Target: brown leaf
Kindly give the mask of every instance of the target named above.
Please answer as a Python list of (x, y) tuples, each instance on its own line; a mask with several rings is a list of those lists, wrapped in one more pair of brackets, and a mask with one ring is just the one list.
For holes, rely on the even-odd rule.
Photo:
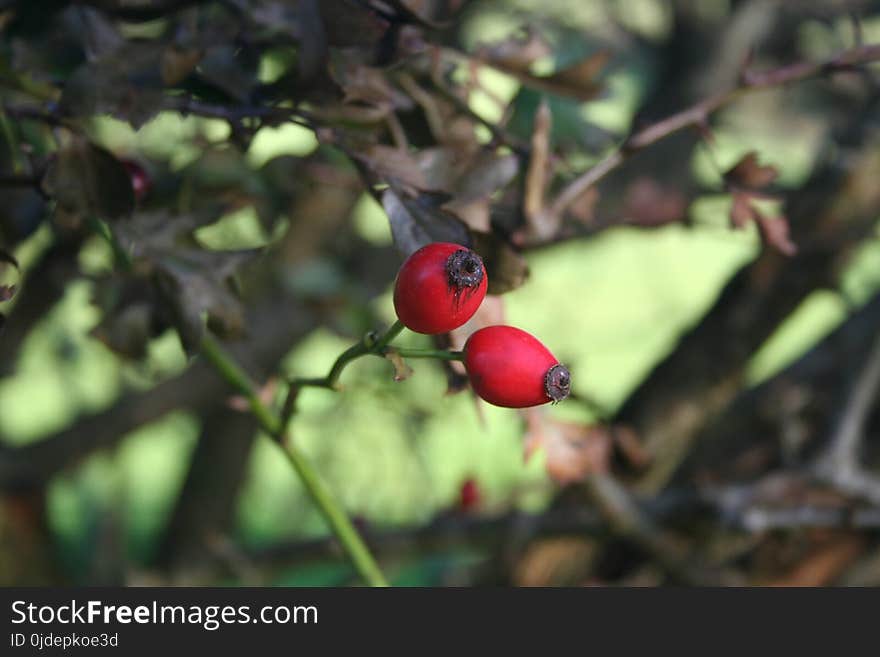
[(160, 111), (164, 99), (161, 66), (161, 45), (142, 41), (134, 42), (130, 41), (77, 69), (66, 81), (59, 104), (60, 111), (65, 115), (84, 117), (100, 114), (110, 114), (117, 118), (128, 121), (136, 130)]
[(134, 208), (135, 201), (133, 189), (128, 171), (110, 152), (78, 136), (74, 136), (56, 154), (49, 166), (42, 183), (44, 191), (55, 199), (61, 209), (68, 214), (78, 217), (92, 215), (102, 219), (114, 219), (130, 214)]
[(429, 186), (419, 167), (418, 162), (412, 154), (405, 150), (380, 144), (375, 144), (353, 153), (354, 157), (370, 169), (379, 179), (389, 182), (393, 179), (396, 182), (418, 190), (428, 190)]
[(524, 456), (528, 460), (536, 450), (543, 449), (545, 453), (545, 464), (548, 475), (558, 484), (563, 485), (581, 480), (591, 473), (603, 473), (608, 471), (612, 450), (611, 439), (607, 430), (601, 427), (554, 420), (546, 415), (542, 408), (526, 410), (527, 430), (525, 437)]
[(479, 59), (510, 71), (517, 71), (528, 73), (533, 63), (539, 59), (551, 54), (551, 49), (544, 39), (535, 31), (527, 28), (524, 33), (479, 49), (476, 54)]
[(541, 225), (537, 223), (542, 214), (548, 178), (549, 142), (552, 123), (552, 115), (546, 100), (542, 99), (534, 117), (530, 156), (526, 174), (523, 204), (523, 211), (533, 233), (540, 237), (551, 237), (542, 235)]
[(732, 196), (732, 203), (730, 213), (731, 226), (738, 229), (744, 229), (754, 217), (754, 212), (752, 208), (750, 195), (742, 192), (734, 192)]
[(632, 428), (626, 426), (614, 425), (609, 428), (609, 432), (613, 442), (623, 456), (634, 468), (641, 469), (647, 467), (653, 459), (652, 455)]
[(761, 234), (762, 239), (764, 243), (774, 248), (786, 256), (794, 256), (797, 252), (797, 246), (790, 238), (790, 228), (787, 218), (783, 216), (773, 217), (765, 217), (762, 213), (755, 212), (755, 219)]
[(610, 58), (610, 52), (602, 50), (594, 53), (578, 62), (547, 77), (530, 77), (522, 82), (541, 90), (558, 95), (571, 97), (581, 101), (587, 101), (597, 97), (603, 86), (597, 82), (597, 78), (607, 64)]
[(767, 583), (769, 586), (786, 587), (810, 587), (825, 586), (833, 583), (853, 561), (861, 555), (864, 550), (865, 546), (863, 537), (856, 535), (843, 535), (813, 549), (810, 554), (794, 567), (790, 572)]
[(389, 112), (395, 109), (409, 110), (415, 106), (410, 97), (394, 87), (381, 69), (364, 65), (362, 61), (346, 56), (341, 53), (334, 53), (331, 68), (331, 74), (344, 93), (343, 104), (361, 103), (384, 109)]
[(394, 380), (399, 382), (405, 380), (411, 376), (413, 372), (412, 368), (408, 365), (402, 356), (396, 351), (392, 349), (385, 353), (385, 358), (392, 363), (395, 371)]
[(724, 173), (724, 179), (727, 184), (735, 187), (756, 190), (766, 187), (774, 182), (778, 176), (778, 172), (775, 167), (768, 165), (759, 165), (758, 160), (758, 155), (756, 151), (750, 151), (745, 155), (730, 169)]
[(205, 53), (200, 49), (185, 49), (173, 44), (162, 51), (160, 69), (163, 83), (167, 86), (173, 86), (183, 82), (196, 67)]
[(579, 537), (551, 537), (534, 541), (525, 551), (514, 569), (513, 577), (516, 586), (570, 586), (574, 584), (588, 572), (592, 563), (600, 554), (599, 546), (596, 541)]
[(514, 155), (498, 155), (493, 149), (483, 148), (470, 153), (462, 153), (448, 147), (422, 149), (417, 156), (420, 167), (431, 189), (446, 191), (453, 195), (456, 203), (466, 203), (487, 198), (510, 183), (518, 172), (518, 158)]
[(0, 302), (4, 302), (9, 300), (13, 298), (15, 294), (16, 290), (16, 285), (0, 285)]
[(479, 49), (476, 54), (477, 58), (517, 78), (522, 84), (547, 93), (573, 98), (583, 101), (591, 100), (597, 96), (603, 87), (596, 80), (610, 59), (610, 52), (604, 50), (598, 51), (565, 68), (546, 76), (537, 76), (531, 72), (531, 67), (536, 60), (551, 53), (546, 43), (533, 31), (528, 31), (525, 35)]

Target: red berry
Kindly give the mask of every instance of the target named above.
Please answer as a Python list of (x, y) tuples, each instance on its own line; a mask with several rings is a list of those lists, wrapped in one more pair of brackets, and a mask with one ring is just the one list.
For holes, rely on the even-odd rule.
[(416, 332), (430, 335), (446, 333), (466, 323), (475, 313), (485, 296), (487, 288), (487, 278), (482, 261), (476, 252), (454, 243), (432, 243), (414, 252), (404, 263), (399, 271), (394, 291), (394, 307), (400, 321), (408, 328)]
[(136, 202), (140, 203), (150, 191), (152, 187), (152, 181), (150, 175), (142, 165), (133, 160), (124, 159), (120, 161), (128, 172), (130, 179)]
[(473, 510), (480, 504), (482, 495), (477, 482), (474, 478), (467, 478), (461, 485), (459, 493), (459, 509), (465, 512)]
[(510, 326), (490, 326), (477, 331), (470, 336), (464, 348), (464, 363), (473, 389), (482, 399), (497, 406), (519, 408), (534, 406), (564, 400), (570, 393), (570, 374), (544, 345), (529, 333)]

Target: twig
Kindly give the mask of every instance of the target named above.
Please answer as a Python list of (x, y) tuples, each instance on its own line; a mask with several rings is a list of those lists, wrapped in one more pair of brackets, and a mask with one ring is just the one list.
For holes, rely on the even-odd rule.
[(853, 70), (860, 65), (880, 60), (880, 44), (858, 46), (844, 51), (822, 62), (803, 62), (764, 72), (744, 72), (737, 87), (706, 98), (693, 106), (659, 121), (631, 135), (621, 146), (564, 187), (551, 205), (551, 211), (559, 217), (588, 190), (635, 153), (685, 128), (704, 126), (711, 114), (748, 92), (775, 87), (841, 71)]
[(431, 349), (414, 349), (388, 346), (391, 342), (405, 327), (397, 320), (387, 331), (378, 338), (372, 333), (368, 334), (361, 340), (344, 351), (336, 360), (326, 376), (318, 378), (295, 378), (290, 381), (291, 391), (284, 405), (287, 413), (292, 413), (292, 406), (295, 401), (295, 396), (301, 387), (314, 387), (325, 388), (333, 390), (337, 389), (339, 378), (346, 367), (355, 360), (363, 356), (370, 355), (383, 357), (393, 352), (404, 358), (425, 358), (449, 361), (462, 360), (463, 356), (462, 352)]
[(674, 578), (686, 584), (697, 585), (706, 583), (704, 579), (706, 574), (693, 564), (687, 563), (674, 544), (661, 532), (654, 522), (639, 506), (636, 501), (624, 487), (611, 475), (598, 473), (586, 478), (585, 488), (603, 516), (607, 519), (614, 533), (637, 544), (649, 554)]
[(208, 118), (223, 119), (234, 123), (238, 123), (247, 118), (266, 120), (276, 123), (289, 121), (314, 130), (315, 126), (313, 118), (306, 113), (298, 109), (273, 106), (254, 106), (250, 105), (236, 106), (230, 106), (208, 103), (191, 98), (179, 96), (180, 97), (166, 97), (163, 104), (164, 109), (178, 112), (185, 116), (194, 115)]
[(880, 478), (865, 472), (860, 463), (859, 451), (865, 435), (865, 426), (880, 389), (880, 337), (876, 338), (864, 367), (861, 371), (843, 410), (840, 421), (831, 439), (828, 450), (815, 467), (818, 476), (846, 492), (864, 497), (876, 504), (880, 504)]
[(247, 399), (251, 411), (261, 427), (275, 440), (296, 471), (310, 496), (318, 506), (332, 530), (342, 545), (360, 575), (372, 586), (387, 586), (387, 581), (374, 558), (349, 519), (310, 463), (288, 439), (286, 428), (281, 422), (278, 416), (268, 409), (259, 398), (256, 388), (247, 375), (210, 334), (206, 334), (202, 341), (201, 352), (223, 378)]

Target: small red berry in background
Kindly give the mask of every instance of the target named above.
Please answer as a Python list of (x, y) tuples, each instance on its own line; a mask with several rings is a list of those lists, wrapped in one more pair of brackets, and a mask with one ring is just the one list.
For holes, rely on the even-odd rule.
[(470, 336), (464, 348), (464, 363), (472, 386), (477, 395), (489, 403), (502, 407), (521, 408), (561, 401), (569, 395), (571, 382), (569, 372), (540, 341), (525, 331), (509, 326), (490, 326), (477, 331)]
[(446, 333), (464, 324), (474, 315), (484, 298), (487, 290), (487, 277), (482, 260), (475, 252), (458, 244), (437, 242), (430, 244), (414, 252), (404, 263), (399, 271), (394, 291), (394, 305), (398, 318), (404, 326), (415, 332), (430, 335)]
[(130, 178), (136, 202), (140, 204), (152, 188), (152, 180), (149, 174), (143, 166), (134, 160), (124, 159), (120, 161), (127, 171)]
[(458, 507), (460, 511), (467, 512), (474, 510), (480, 505), (482, 496), (480, 488), (475, 478), (471, 477), (462, 482), (459, 493)]

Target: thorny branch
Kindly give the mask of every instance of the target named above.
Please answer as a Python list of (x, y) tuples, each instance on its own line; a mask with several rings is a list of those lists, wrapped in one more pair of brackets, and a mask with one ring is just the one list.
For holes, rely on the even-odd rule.
[(560, 216), (578, 200), (584, 193), (637, 152), (685, 128), (701, 128), (705, 126), (711, 114), (749, 92), (775, 87), (837, 72), (855, 70), (858, 66), (880, 60), (880, 44), (858, 46), (844, 51), (824, 61), (799, 63), (764, 72), (744, 72), (737, 87), (709, 97), (688, 108), (648, 126), (629, 136), (621, 146), (564, 187), (551, 204), (550, 211), (556, 216)]

